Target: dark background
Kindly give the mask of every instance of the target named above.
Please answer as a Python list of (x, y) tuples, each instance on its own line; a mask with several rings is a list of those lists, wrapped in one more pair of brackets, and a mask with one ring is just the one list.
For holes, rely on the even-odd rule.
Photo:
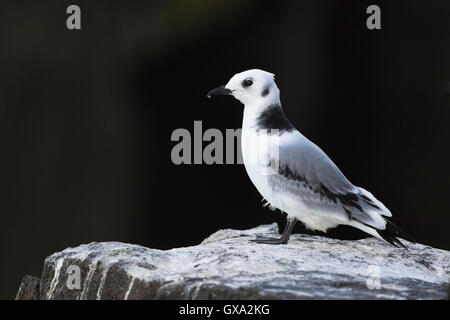
[[(0, 14), (0, 141), (1, 151), (0, 298), (13, 298), (24, 274), (40, 275), (45, 257), (64, 248), (94, 241), (122, 241), (162, 249), (194, 245), (221, 228), (248, 228), (275, 221), (284, 225), (284, 216), (260, 207), (261, 198), (249, 180), (242, 165), (174, 165), (171, 161), (171, 133), (177, 128), (185, 128), (192, 132), (194, 120), (203, 120), (203, 128), (240, 128), (243, 107), (229, 96), (207, 101), (205, 96), (208, 90), (226, 82), (235, 73), (254, 67), (275, 73), (286, 114), (301, 132), (324, 149), (352, 182), (369, 190), (392, 210), (394, 222), (420, 242), (450, 250), (448, 199), (449, 168), (450, 46), (450, 1), (444, 1), (158, 1), (55, 1), (21, 1), (2, 3)], [(82, 12), (82, 31), (66, 30), (66, 9), (69, 4), (79, 4)], [(380, 5), (382, 29), (373, 31), (366, 29), (366, 7), (371, 4)], [(347, 227), (337, 227), (326, 235), (343, 239), (357, 239), (367, 235)], [(307, 232), (301, 225), (296, 232)]]

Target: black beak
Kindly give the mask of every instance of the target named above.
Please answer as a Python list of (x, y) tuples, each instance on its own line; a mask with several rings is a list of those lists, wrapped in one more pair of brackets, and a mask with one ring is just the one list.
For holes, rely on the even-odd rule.
[(219, 87), (211, 90), (211, 91), (208, 92), (207, 97), (210, 98), (213, 96), (218, 95), (231, 95), (232, 91), (231, 90), (226, 88), (223, 85)]

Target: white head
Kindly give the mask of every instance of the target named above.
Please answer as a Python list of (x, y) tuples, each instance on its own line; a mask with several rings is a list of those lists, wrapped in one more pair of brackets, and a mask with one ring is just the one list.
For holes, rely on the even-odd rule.
[(207, 96), (209, 98), (214, 95), (232, 95), (238, 100), (246, 106), (261, 106), (266, 107), (275, 104), (280, 104), (279, 91), (274, 81), (274, 74), (258, 69), (252, 69), (234, 75), (225, 86), (219, 87), (210, 91)]

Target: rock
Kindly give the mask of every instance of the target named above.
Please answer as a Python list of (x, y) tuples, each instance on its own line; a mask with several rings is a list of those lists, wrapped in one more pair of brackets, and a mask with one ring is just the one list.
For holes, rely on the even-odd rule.
[[(315, 236), (293, 234), (288, 245), (277, 246), (251, 243), (257, 234), (279, 236), (276, 224), (271, 224), (244, 231), (234, 230), (220, 230), (204, 240), (200, 245), (163, 251), (140, 246), (115, 242), (92, 243), (74, 248), (69, 248), (46, 258), (40, 285), (39, 299), (444, 299), (448, 299), (450, 252), (423, 245), (404, 242), (408, 249), (397, 248), (375, 238), (371, 238), (355, 241), (344, 241)], [(23, 299), (36, 297), (31, 293), (38, 287), (33, 279), (28, 286), (22, 283), (18, 296)]]
[(40, 279), (36, 277), (27, 275), (23, 278), (17, 294), (16, 296), (16, 300), (39, 300), (40, 283)]

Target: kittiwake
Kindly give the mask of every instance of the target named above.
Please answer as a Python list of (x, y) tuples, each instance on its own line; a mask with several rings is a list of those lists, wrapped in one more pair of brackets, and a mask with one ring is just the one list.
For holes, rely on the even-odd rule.
[[(390, 211), (368, 191), (351, 183), (321, 148), (301, 134), (286, 117), (281, 107), (280, 92), (274, 81), (274, 74), (258, 69), (252, 69), (234, 75), (225, 86), (221, 86), (210, 91), (207, 96), (222, 95), (231, 95), (244, 105), (241, 145), (242, 149), (242, 158), (248, 175), (259, 192), (271, 207), (287, 214), (287, 223), (281, 238), (257, 237), (254, 241), (258, 243), (271, 244), (287, 244), (295, 223), (299, 220), (309, 229), (323, 231), (341, 225), (348, 225), (359, 229), (377, 238), (385, 240), (395, 246), (404, 246), (398, 237), (414, 242), (412, 238), (387, 219), (392, 216)], [(255, 154), (264, 152), (258, 158), (262, 161), (251, 161)], [(260, 148), (264, 143), (269, 143), (270, 147)], [(267, 172), (271, 167), (273, 172)]]

